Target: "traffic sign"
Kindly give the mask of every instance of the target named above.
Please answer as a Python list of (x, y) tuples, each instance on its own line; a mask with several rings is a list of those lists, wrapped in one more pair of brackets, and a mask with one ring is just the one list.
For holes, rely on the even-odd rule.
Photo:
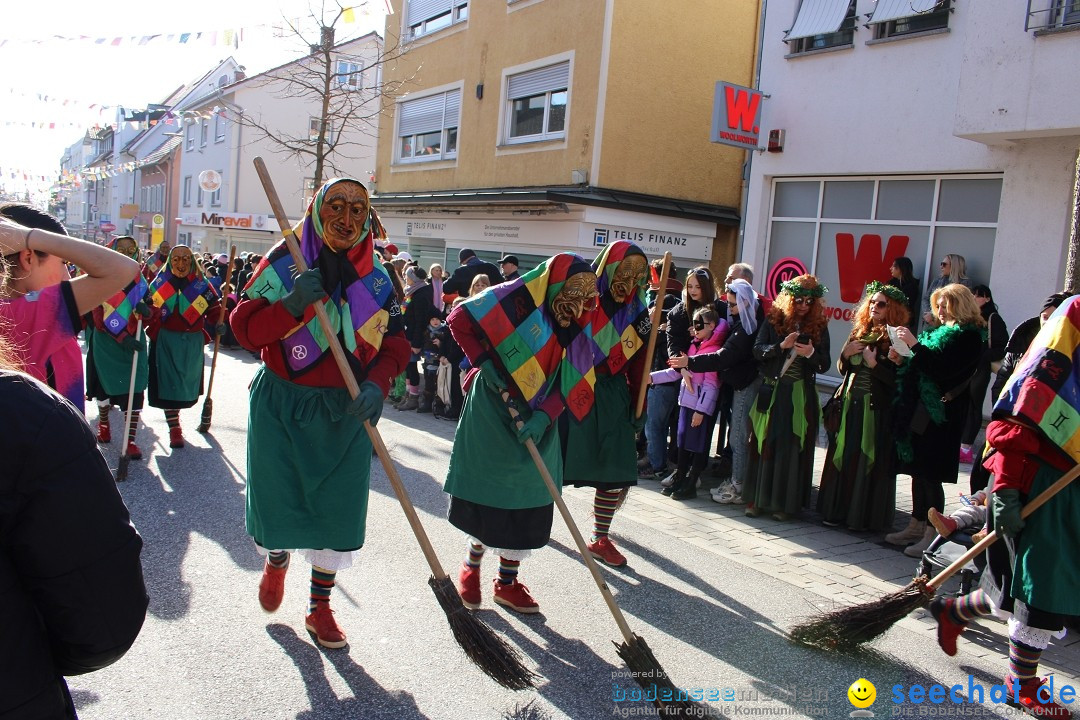
[(115, 224), (108, 222), (104, 222), (100, 224), (100, 229), (104, 232), (108, 233), (113, 232), (116, 228)]

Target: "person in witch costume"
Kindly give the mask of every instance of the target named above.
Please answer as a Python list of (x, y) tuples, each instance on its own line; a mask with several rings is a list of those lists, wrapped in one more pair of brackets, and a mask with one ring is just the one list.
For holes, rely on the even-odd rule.
[[(248, 478), (246, 529), (266, 559), (258, 596), (265, 611), (274, 612), (281, 605), (291, 550), (298, 552), (312, 565), (306, 628), (324, 648), (341, 648), (347, 644), (346, 635), (335, 619), (329, 603), (337, 572), (352, 566), (365, 539), (372, 445), (362, 421), (377, 423), (392, 379), (401, 372), (410, 352), (391, 279), (376, 256), (374, 240), (386, 236), (363, 185), (350, 177), (330, 180), (316, 192), (298, 229), (300, 249), (310, 269), (298, 275), (284, 240), (275, 245), (256, 267), (231, 318), (232, 329), (243, 347), (260, 353), (263, 364), (251, 383), (248, 428)], [(359, 384), (360, 394), (352, 400), (315, 312), (317, 302), (322, 304), (347, 356), (349, 366)]]
[(937, 641), (946, 654), (955, 656), (957, 639), (971, 620), (993, 614), (1007, 617), (1009, 633), (1009, 668), (1004, 677), (1009, 703), (1038, 718), (1071, 718), (1070, 709), (1053, 700), (1053, 685), (1038, 676), (1038, 663), (1051, 638), (1063, 637), (1066, 623), (1075, 627), (1080, 611), (1080, 512), (1080, 483), (1072, 482), (1023, 520), (1019, 510), (1080, 461), (1080, 296), (1072, 296), (1055, 311), (1035, 337), (997, 401), (985, 435), (992, 451), (983, 465), (993, 474), (989, 525), (1003, 538), (986, 548), (987, 566), (981, 577), (980, 588), (959, 598), (936, 597), (929, 607), (938, 624)]
[[(139, 316), (145, 322), (153, 314), (145, 301), (148, 294), (148, 283), (140, 271), (128, 285), (93, 310), (85, 331), (88, 348), (86, 358), (86, 376), (87, 398), (97, 401), (99, 417), (97, 441), (103, 444), (111, 443), (110, 410), (115, 405), (126, 411), (131, 380), (133, 358), (137, 355), (132, 413), (128, 421), (125, 453), (130, 459), (137, 460), (142, 458), (142, 452), (134, 442), (148, 380), (148, 360), (145, 334), (137, 333)], [(133, 237), (120, 235), (109, 245), (112, 249), (137, 261), (139, 252)]]
[(594, 522), (589, 551), (594, 558), (612, 567), (624, 566), (627, 560), (609, 539), (609, 529), (615, 513), (629, 487), (637, 484), (636, 451), (635, 438), (646, 422), (646, 414), (635, 417), (635, 403), (643, 378), (645, 354), (650, 328), (645, 292), (648, 278), (648, 262), (641, 249), (628, 241), (616, 241), (607, 246), (591, 265), (598, 278), (599, 303), (595, 311), (581, 317), (594, 344), (594, 368), (590, 374), (595, 384), (595, 403), (588, 413), (574, 413), (561, 419), (559, 428), (565, 447), (564, 484), (594, 487)]
[[(194, 406), (203, 392), (204, 346), (209, 340), (208, 323), (219, 304), (219, 297), (205, 277), (198, 261), (188, 246), (176, 245), (169, 253), (168, 263), (150, 284), (149, 290), (155, 310), (149, 324), (149, 367), (148, 380), (149, 404), (164, 411), (170, 434), (170, 448), (183, 448), (185, 444), (179, 418), (180, 410)], [(219, 334), (224, 332), (224, 326), (215, 329)]]
[(142, 267), (142, 273), (148, 282), (152, 282), (161, 270), (167, 263), (169, 255), (171, 251), (171, 244), (167, 239), (163, 239), (156, 250), (147, 257)]
[[(457, 305), (448, 318), (449, 329), (474, 367), (466, 379), (468, 390), (458, 427), (444, 490), (451, 496), (448, 520), (468, 535), (468, 553), (459, 575), (458, 588), (464, 605), (475, 610), (481, 603), (480, 564), (487, 547), (495, 548), (501, 563), (494, 584), (494, 602), (521, 613), (537, 613), (540, 607), (518, 578), (519, 564), (531, 551), (548, 543), (553, 517), (553, 501), (524, 443), (532, 438), (554, 481), (562, 488), (562, 446), (559, 433), (548, 429), (565, 408), (577, 413), (591, 406), (592, 386), (584, 379), (592, 372), (593, 354), (587, 328), (576, 321), (596, 300), (596, 277), (585, 260), (571, 253), (560, 253), (516, 279), (489, 288)], [(501, 394), (508, 390), (525, 422), (518, 431)]]

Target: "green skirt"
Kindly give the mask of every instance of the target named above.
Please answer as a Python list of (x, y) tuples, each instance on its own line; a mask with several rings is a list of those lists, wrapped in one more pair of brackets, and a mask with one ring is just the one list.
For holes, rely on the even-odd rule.
[[(125, 398), (130, 389), (133, 353), (127, 350), (106, 331), (101, 331), (88, 326), (86, 330), (88, 341), (88, 388), (93, 386), (101, 396), (96, 399), (110, 399), (117, 400)], [(141, 393), (146, 390), (148, 382), (148, 357), (145, 337), (138, 352), (139, 358), (136, 365), (134, 392)], [(90, 381), (91, 373), (94, 380)]]
[(247, 453), (248, 478), (246, 502), (246, 528), (257, 544), (270, 550), (317, 549), (348, 551), (362, 547), (365, 538), (372, 445), (361, 422), (344, 412), (350, 400), (346, 389), (309, 387), (289, 382), (263, 367), (257, 372), (251, 384)]
[(188, 333), (160, 329), (156, 339), (150, 342), (149, 359), (149, 404), (154, 407), (166, 409), (179, 409), (193, 406), (203, 392), (204, 344), (204, 335), (201, 331)]
[(790, 383), (782, 378), (775, 386), (768, 411), (763, 413), (752, 407), (750, 412), (753, 431), (751, 442), (747, 480), (743, 492), (743, 498), (752, 506), (764, 512), (782, 512), (793, 515), (808, 505), (812, 485), (813, 463), (820, 411), (818, 397), (813, 387), (807, 388), (802, 379)]
[(595, 388), (595, 403), (592, 411), (579, 423), (564, 412), (561, 427), (565, 435), (566, 453), (564, 475), (564, 484), (594, 487), (610, 490), (636, 485), (637, 480), (635, 435), (630, 420), (630, 394), (625, 375), (599, 375)]

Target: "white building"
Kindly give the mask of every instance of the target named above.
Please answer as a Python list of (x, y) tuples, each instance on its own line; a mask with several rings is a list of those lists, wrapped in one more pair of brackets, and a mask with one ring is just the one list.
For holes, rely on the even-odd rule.
[(1039, 312), (1043, 298), (1063, 287), (1080, 132), (1080, 97), (1073, 72), (1080, 64), (1080, 7), (1070, 0), (770, 0), (763, 26), (759, 88), (765, 93), (761, 132), (783, 130), (783, 151), (755, 153), (752, 158), (741, 256), (760, 270), (759, 283), (770, 295), (778, 282), (802, 271), (814, 272), (829, 288), (833, 353), (847, 337), (851, 312), (866, 281), (887, 279), (893, 257), (910, 257), (923, 287), (939, 274), (939, 262), (948, 252), (963, 255), (973, 281), (989, 285), (1009, 329)]

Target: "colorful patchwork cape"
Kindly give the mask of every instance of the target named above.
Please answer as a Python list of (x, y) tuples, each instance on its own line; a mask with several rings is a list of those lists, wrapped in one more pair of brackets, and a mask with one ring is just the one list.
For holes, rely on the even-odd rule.
[[(402, 331), (403, 322), (390, 277), (375, 254), (374, 244), (375, 232), (382, 229), (374, 210), (370, 210), (357, 242), (345, 253), (336, 252), (324, 243), (319, 213), (328, 190), (333, 184), (344, 181), (360, 182), (346, 178), (329, 180), (313, 198), (300, 225), (301, 252), (310, 269), (320, 269), (328, 297), (322, 300), (334, 332), (341, 338), (346, 350), (366, 369), (377, 355), (385, 334)], [(280, 342), (291, 378), (297, 377), (311, 368), (330, 352), (328, 339), (323, 333), (313, 305), (307, 308), (303, 318), (292, 332)], [(245, 297), (277, 302), (292, 290), (297, 271), (283, 239), (261, 260), (244, 290)]]
[(598, 278), (599, 303), (597, 308), (590, 318), (591, 335), (596, 347), (596, 367), (603, 368), (612, 375), (622, 372), (630, 358), (638, 351), (646, 347), (651, 327), (645, 292), (648, 275), (643, 275), (635, 291), (623, 303), (617, 303), (613, 297), (610, 289), (619, 265), (624, 258), (633, 255), (645, 257), (643, 251), (632, 243), (625, 241), (616, 241), (605, 248), (593, 263), (592, 267)]
[[(182, 279), (174, 276), (168, 261), (150, 284), (149, 289), (154, 305), (161, 308), (163, 321), (175, 313), (180, 315), (190, 327), (195, 327), (207, 310), (218, 298), (218, 294), (205, 278), (193, 257), (191, 273)], [(175, 249), (186, 246), (179, 245), (170, 250), (169, 261)]]
[(1080, 365), (1080, 296), (1073, 296), (1059, 307), (1046, 322), (1027, 350), (995, 404), (993, 414), (995, 418), (1014, 417), (1037, 429), (1051, 442), (1063, 451), (1071, 462), (1080, 457), (1080, 387), (1077, 370)]
[(156, 278), (161, 269), (166, 265), (166, 257), (161, 255), (160, 251), (155, 251), (150, 256), (144, 265), (144, 275), (151, 279)]
[(102, 319), (104, 328), (118, 343), (129, 336), (134, 336), (137, 324), (134, 309), (137, 303), (144, 300), (148, 292), (148, 284), (141, 272), (137, 272), (135, 279), (124, 288), (106, 300), (102, 305)]
[[(491, 351), (490, 357), (508, 381), (512, 392), (535, 410), (554, 393), (559, 393), (574, 416), (581, 420), (592, 406), (592, 387), (595, 381), (593, 362), (595, 345), (591, 341), (588, 327), (573, 323), (567, 328), (560, 327), (551, 314), (550, 303), (559, 293), (568, 277), (590, 269), (585, 260), (573, 253), (560, 253), (516, 279), (489, 288), (462, 303), (461, 308)], [(470, 358), (474, 365), (485, 358)]]

